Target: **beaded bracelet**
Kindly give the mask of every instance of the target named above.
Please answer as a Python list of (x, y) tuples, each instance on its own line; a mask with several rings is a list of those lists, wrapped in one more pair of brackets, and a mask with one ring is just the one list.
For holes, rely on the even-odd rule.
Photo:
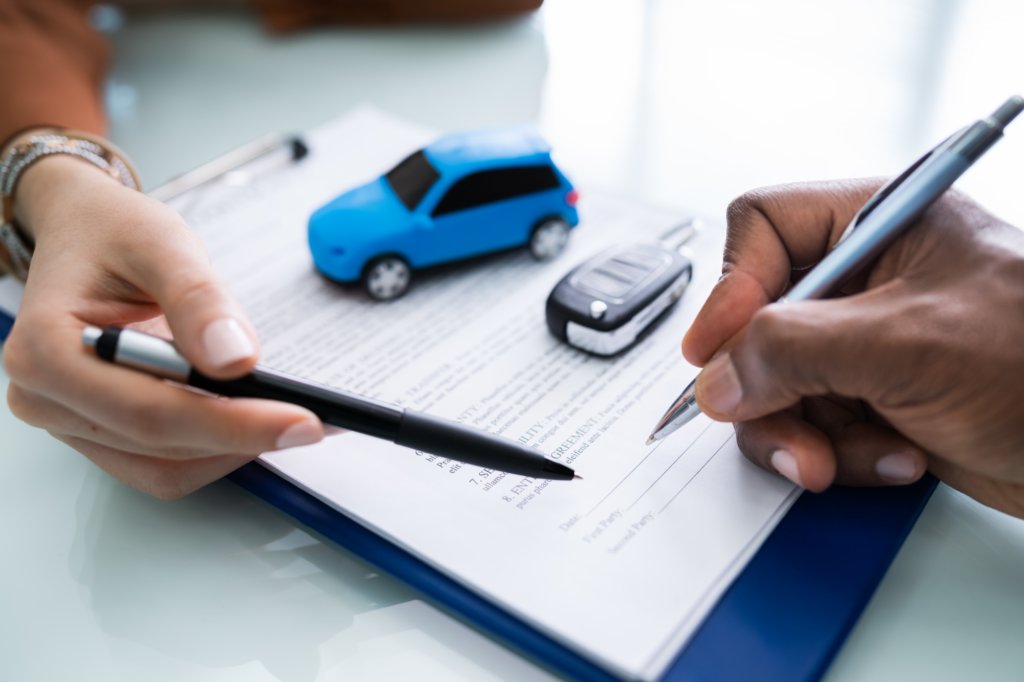
[(44, 157), (54, 154), (68, 154), (89, 162), (101, 169), (130, 189), (142, 190), (137, 175), (120, 150), (104, 140), (85, 133), (62, 131), (58, 133), (36, 135), (23, 142), (11, 145), (0, 160), (0, 197), (2, 201), (2, 217), (0, 221), (0, 265), (23, 282), (27, 277), (34, 247), (14, 221), (14, 193), (21, 175), (33, 164)]

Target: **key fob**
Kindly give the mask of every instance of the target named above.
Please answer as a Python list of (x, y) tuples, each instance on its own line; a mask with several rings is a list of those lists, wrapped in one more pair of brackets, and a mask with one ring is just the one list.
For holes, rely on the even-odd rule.
[(641, 334), (680, 298), (692, 278), (692, 262), (679, 251), (646, 244), (617, 245), (601, 253), (569, 272), (556, 286), (546, 301), (546, 318), (549, 329), (558, 338), (572, 346), (602, 356), (614, 355), (632, 345)]

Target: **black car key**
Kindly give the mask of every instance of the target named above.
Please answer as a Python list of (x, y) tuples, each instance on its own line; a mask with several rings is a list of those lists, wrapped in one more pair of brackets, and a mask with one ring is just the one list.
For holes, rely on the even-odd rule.
[[(640, 335), (681, 297), (692, 276), (692, 261), (677, 248), (659, 245), (637, 243), (612, 247), (587, 261), (571, 271), (558, 283), (547, 299), (546, 316), (548, 327), (556, 337), (572, 346), (602, 356), (614, 355), (632, 345)], [(697, 223), (693, 221), (672, 230), (662, 244), (681, 231), (688, 237), (697, 229)]]

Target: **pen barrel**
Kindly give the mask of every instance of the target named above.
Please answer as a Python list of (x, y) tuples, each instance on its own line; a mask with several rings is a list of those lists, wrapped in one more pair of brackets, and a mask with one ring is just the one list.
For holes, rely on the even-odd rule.
[(950, 147), (950, 152), (960, 155), (972, 163), (982, 156), (992, 146), (1002, 138), (1003, 134), (1002, 128), (998, 127), (990, 119), (975, 123), (959, 141)]
[(177, 350), (171, 342), (140, 332), (112, 327), (102, 330), (89, 327), (83, 331), (83, 339), (87, 344), (95, 347), (97, 355), (106, 361), (146, 372), (159, 377), (186, 384), (191, 368), (188, 362)]
[(383, 439), (394, 440), (398, 434), (404, 411), (396, 407), (298, 378), (263, 367), (257, 367), (251, 374), (232, 380), (218, 380), (210, 378), (194, 369), (190, 373), (187, 384), (222, 396), (255, 398), (287, 402), (309, 409), (324, 423)]
[(575, 475), (571, 469), (513, 441), (450, 421), (403, 410), (395, 406), (319, 384), (268, 368), (257, 366), (250, 374), (236, 379), (223, 380), (211, 378), (191, 367), (171, 342), (137, 332), (113, 328), (104, 330), (88, 327), (83, 332), (83, 343), (96, 348), (98, 356), (108, 361), (129, 366), (221, 396), (236, 398), (253, 398), (292, 403), (310, 410), (324, 423), (382, 439), (429, 454), (514, 474), (556, 480), (571, 480)]
[(416, 450), (473, 465), (502, 471), (513, 474), (559, 480), (571, 480), (574, 472), (556, 462), (549, 461), (541, 453), (521, 445), (513, 440), (495, 435), (451, 421), (412, 411), (405, 411), (395, 443)]

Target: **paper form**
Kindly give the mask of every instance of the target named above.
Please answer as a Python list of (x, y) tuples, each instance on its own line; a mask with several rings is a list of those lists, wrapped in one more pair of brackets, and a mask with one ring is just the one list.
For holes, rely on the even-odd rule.
[(372, 302), (358, 287), (333, 285), (315, 272), (305, 239), (309, 213), (345, 190), (368, 181), (435, 137), (433, 133), (369, 110), (359, 110), (309, 134), (310, 156), (302, 163), (242, 188), (215, 186), (172, 201), (206, 243), (218, 271), (240, 299), (263, 339), (263, 364), (321, 382), (503, 434), (575, 468), (584, 480), (556, 482), (511, 475), (422, 454), (354, 433), (335, 437), (313, 446), (262, 455), (263, 464), (622, 678), (648, 680), (662, 672), (799, 492), (791, 483), (750, 465), (738, 451), (732, 426), (699, 417), (668, 439), (648, 448), (644, 442), (661, 413), (696, 373), (680, 356), (679, 341), (718, 276), (722, 236), (710, 230), (695, 241), (694, 280), (678, 305), (656, 329), (626, 354), (606, 360), (573, 349), (552, 338), (544, 322), (544, 303), (550, 290), (570, 268), (613, 243), (652, 240), (679, 221), (678, 215), (584, 192), (579, 205), (581, 221), (565, 254), (551, 263), (537, 263), (522, 249), (418, 275), (406, 297), (387, 303)]

